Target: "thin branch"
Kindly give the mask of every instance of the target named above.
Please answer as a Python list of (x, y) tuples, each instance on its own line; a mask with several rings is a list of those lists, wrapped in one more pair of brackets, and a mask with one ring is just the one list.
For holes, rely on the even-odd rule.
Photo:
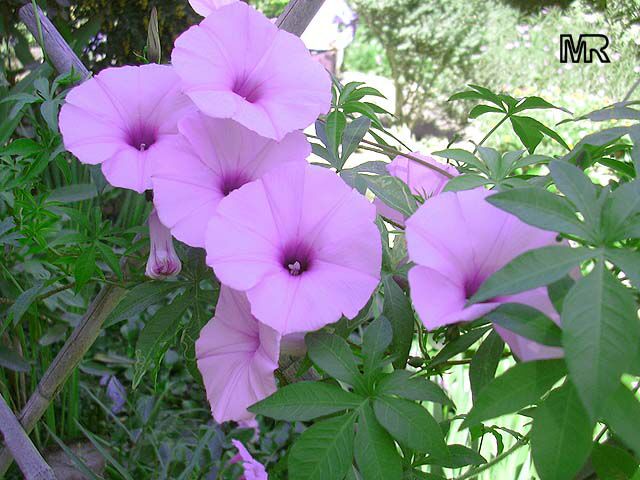
[(638, 78), (634, 83), (630, 89), (625, 96), (623, 100), (623, 102), (624, 102), (628, 101), (633, 93), (640, 84), (640, 78)]
[(15, 459), (26, 480), (55, 480), (56, 478), (52, 469), (45, 461), (28, 436), (1, 395), (0, 396), (0, 430), (2, 433), (6, 447)]

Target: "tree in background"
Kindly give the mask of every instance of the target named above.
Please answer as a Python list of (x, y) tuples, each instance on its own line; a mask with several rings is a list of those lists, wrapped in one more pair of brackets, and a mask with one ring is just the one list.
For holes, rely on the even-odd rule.
[[(422, 108), (438, 89), (438, 85), (450, 78), (467, 78), (474, 67), (474, 55), (480, 53), (484, 37), (482, 20), (493, 6), (480, 0), (443, 2), (436, 0), (352, 0), (361, 20), (367, 25), (367, 35), (379, 41), (382, 45), (390, 67), (392, 78), (396, 88), (396, 115), (400, 122), (412, 125), (420, 118)], [(449, 74), (443, 79), (443, 73)]]

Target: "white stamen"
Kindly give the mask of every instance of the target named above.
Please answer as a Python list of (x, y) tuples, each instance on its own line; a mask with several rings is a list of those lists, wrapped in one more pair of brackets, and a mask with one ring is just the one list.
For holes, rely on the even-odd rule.
[(296, 276), (300, 274), (301, 272), (301, 265), (299, 261), (295, 261), (294, 263), (288, 265), (289, 270), (291, 275)]
[(141, 143), (139, 147), (140, 152), (141, 151), (145, 151), (146, 149), (146, 145), (145, 143)]

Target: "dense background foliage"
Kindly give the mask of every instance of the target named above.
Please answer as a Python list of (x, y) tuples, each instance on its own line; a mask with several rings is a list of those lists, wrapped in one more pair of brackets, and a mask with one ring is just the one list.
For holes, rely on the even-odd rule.
[[(640, 453), (638, 404), (631, 393), (640, 367), (628, 343), (635, 340), (638, 269), (637, 230), (638, 112), (632, 103), (621, 103), (576, 122), (554, 123), (572, 116), (538, 99), (525, 112), (518, 100), (539, 95), (579, 116), (623, 99), (638, 75), (639, 5), (636, 1), (588, 2), (443, 2), (427, 0), (353, 0), (361, 21), (357, 39), (347, 52), (342, 85), (355, 75), (377, 86), (387, 97), (357, 95), (357, 86), (340, 86), (332, 114), (317, 125), (315, 153), (332, 165), (346, 181), (409, 213), (419, 205), (401, 184), (385, 174), (381, 161), (403, 142), (414, 150), (427, 145), (443, 150), (452, 139), (482, 141), (494, 151), (462, 142), (441, 153), (465, 173), (451, 188), (485, 185), (532, 188), (539, 207), (517, 190), (504, 190), (501, 206), (530, 223), (560, 232), (584, 253), (559, 274), (539, 271), (558, 263), (558, 258), (529, 258), (524, 270), (537, 272), (561, 305), (572, 281), (563, 275), (581, 263), (585, 274), (569, 305), (591, 305), (600, 316), (580, 315), (579, 322), (591, 322), (586, 333), (576, 330), (568, 363), (569, 380), (539, 401), (568, 371), (563, 363), (517, 365), (482, 322), (427, 332), (416, 319), (404, 289), (406, 247), (402, 233), (380, 221), (385, 250), (383, 281), (372, 302), (353, 323), (345, 320), (309, 340), (309, 355), (300, 366), (299, 374), (314, 366), (332, 389), (372, 382), (331, 412), (314, 410), (310, 400), (304, 417), (294, 417), (274, 399), (261, 407), (260, 436), (252, 449), (277, 478), (285, 478), (291, 456), (300, 463), (335, 457), (335, 441), (319, 452), (314, 434), (336, 440), (336, 428), (348, 424), (342, 446), (351, 445), (360, 474), (379, 457), (388, 459), (381, 469), (400, 465), (410, 478), (470, 478), (467, 469), (485, 478), (530, 478), (537, 474), (528, 454), (532, 443), (538, 474), (548, 478), (571, 478), (588, 458), (600, 478), (632, 478)], [(250, 441), (254, 432), (212, 422), (193, 358), (193, 340), (213, 312), (218, 285), (197, 252), (179, 249), (185, 269), (176, 281), (152, 282), (143, 276), (148, 246), (145, 221), (152, 205), (142, 196), (107, 186), (98, 168), (83, 166), (62, 149), (56, 116), (70, 81), (43, 64), (34, 40), (17, 21), (15, 0), (0, 5), (3, 35), (0, 45), (0, 329), (0, 393), (18, 411), (102, 284), (117, 283), (129, 291), (80, 367), (74, 373), (34, 431), (36, 445), (53, 454), (58, 448), (90, 451), (71, 461), (92, 478), (237, 478), (239, 466), (229, 466), (231, 437)], [(174, 37), (197, 19), (185, 2), (166, 1), (45, 2), (57, 26), (94, 72), (106, 65), (144, 62), (148, 10), (157, 5), (165, 61)], [(562, 32), (605, 31), (611, 36), (612, 64), (561, 66), (557, 60), (557, 35)], [(424, 456), (423, 440), (456, 446), (456, 456)], [(367, 367), (385, 358), (396, 366), (396, 385), (380, 382), (385, 372)], [(558, 331), (542, 321), (527, 334), (558, 343)], [(389, 401), (407, 409), (394, 421), (379, 420)], [(383, 146), (355, 152), (364, 124), (372, 129), (366, 139)], [(287, 2), (263, 0), (257, 6), (274, 17)], [(300, 397), (321, 398), (322, 391), (294, 384)], [(402, 371), (405, 361), (427, 383), (411, 382)], [(183, 298), (194, 299), (179, 315), (169, 307)], [(580, 167), (547, 169), (552, 157)], [(336, 355), (352, 369), (346, 376), (330, 359)], [(496, 279), (494, 294), (518, 278)], [(309, 428), (311, 418), (340, 413)], [(401, 455), (389, 446), (391, 436), (403, 445)], [(131, 260), (125, 272), (118, 264), (123, 255)], [(422, 424), (423, 438), (408, 438)], [(484, 472), (483, 464), (507, 457)], [(361, 449), (366, 443), (380, 447), (378, 452)], [(280, 384), (289, 383), (284, 372), (278, 372)], [(468, 90), (468, 82), (489, 87)], [(391, 346), (375, 339), (394, 337)], [(498, 110), (477, 109), (479, 103)]]

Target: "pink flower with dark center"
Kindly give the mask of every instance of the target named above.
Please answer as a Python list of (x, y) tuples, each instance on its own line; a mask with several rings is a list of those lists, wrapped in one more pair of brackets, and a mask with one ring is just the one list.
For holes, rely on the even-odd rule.
[(211, 12), (199, 25), (192, 27), (176, 40), (172, 56), (172, 63), (183, 80), (185, 92), (205, 114), (217, 118), (231, 118), (264, 137), (280, 140), (289, 132), (305, 128), (316, 120), (318, 115), (328, 112), (331, 102), (331, 80), (326, 70), (311, 58), (309, 52), (299, 38), (287, 32), (280, 30), (263, 15), (243, 2), (236, 2)]
[[(477, 319), (490, 312), (503, 303), (512, 302), (526, 304), (543, 312), (559, 324), (559, 317), (552, 305), (545, 287), (468, 306), (465, 305), (486, 279), (513, 259), (526, 251), (554, 244), (556, 234), (527, 225), (515, 217), (489, 204), (485, 199), (491, 193), (483, 188), (458, 192), (445, 192), (427, 201), (406, 221), (406, 235), (410, 259), (417, 264), (408, 272), (413, 304), (424, 325), (430, 330), (449, 324)], [(543, 346), (496, 326), (498, 332), (510, 346), (515, 354), (524, 360), (562, 356), (561, 349)]]
[(280, 347), (280, 334), (271, 328), (259, 322), (252, 316), (249, 304), (244, 294), (222, 285), (214, 318), (204, 326), (196, 343), (197, 364), (202, 376), (214, 419), (218, 422), (222, 422), (231, 420), (241, 422), (253, 419), (254, 415), (247, 411), (247, 407), (267, 397), (276, 391), (276, 384), (273, 372), (278, 366)]
[(231, 459), (231, 464), (241, 462), (245, 473), (239, 480), (268, 480), (268, 476), (264, 467), (261, 463), (255, 460), (240, 441), (233, 439), (232, 444), (237, 448), (239, 453)]
[(150, 245), (150, 251), (148, 261), (146, 267), (146, 275), (151, 278), (156, 280), (160, 280), (175, 276), (179, 274), (182, 266), (179, 258), (174, 248), (171, 232), (160, 222), (156, 211), (154, 208), (148, 218)]
[(205, 17), (215, 10), (223, 6), (233, 3), (237, 2), (239, 0), (188, 0), (193, 9), (200, 15)]
[(177, 133), (177, 123), (180, 118), (195, 108), (189, 98), (181, 93), (179, 79), (172, 67), (150, 64), (141, 66), (129, 66), (107, 69), (70, 91), (60, 112), (59, 123), (65, 147), (84, 164), (102, 164), (102, 170), (106, 178), (113, 186), (131, 189), (140, 193), (151, 187), (150, 177), (154, 164), (165, 155), (165, 147), (168, 140)]
[(178, 127), (181, 134), (168, 149), (169, 153), (157, 163), (152, 179), (155, 204), (162, 222), (169, 227), (176, 238), (194, 247), (204, 247), (206, 227), (220, 200), (241, 186), (260, 177), (274, 167), (289, 162), (305, 163), (312, 148), (303, 133), (298, 131), (288, 134), (279, 142), (261, 137), (254, 132), (231, 120), (212, 118), (198, 112), (181, 119)]
[(253, 316), (283, 334), (316, 330), (339, 319), (342, 314), (352, 319), (366, 303), (379, 283), (381, 260), (381, 242), (375, 223), (375, 208), (365, 198), (349, 187), (332, 171), (316, 166), (288, 164), (266, 174), (259, 180), (252, 182), (233, 192), (219, 203), (216, 213), (209, 224), (206, 243), (207, 261), (223, 284), (247, 293)]
[[(390, 175), (398, 178), (407, 184), (412, 193), (426, 199), (441, 193), (445, 186), (449, 178), (438, 172), (403, 156), (399, 155), (386, 167)], [(387, 205), (379, 199), (375, 199), (374, 201), (378, 214), (386, 218), (399, 225), (403, 226), (406, 220), (404, 215)], [(412, 155), (449, 173), (453, 176), (457, 176), (458, 172), (454, 167), (439, 162), (429, 156), (425, 156), (417, 152), (411, 152)]]

